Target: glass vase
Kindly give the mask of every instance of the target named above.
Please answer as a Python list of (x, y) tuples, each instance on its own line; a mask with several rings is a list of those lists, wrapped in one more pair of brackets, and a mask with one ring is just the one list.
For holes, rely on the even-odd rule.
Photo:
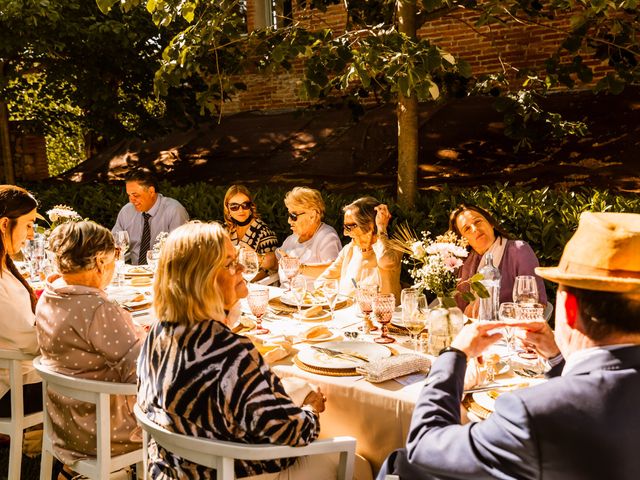
[(464, 324), (463, 312), (457, 307), (445, 307), (442, 298), (438, 297), (438, 307), (430, 310), (428, 319), (429, 333), (427, 348), (429, 354), (434, 355), (438, 355), (441, 350), (450, 345), (452, 341), (462, 328)]

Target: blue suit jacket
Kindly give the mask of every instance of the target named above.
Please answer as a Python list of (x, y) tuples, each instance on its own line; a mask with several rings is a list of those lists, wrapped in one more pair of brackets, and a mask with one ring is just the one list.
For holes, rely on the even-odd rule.
[(401, 453), (403, 467), (396, 471), (402, 479), (431, 477), (466, 479), (496, 478), (507, 479), (640, 479), (640, 346), (598, 351), (597, 355), (576, 365), (567, 376), (553, 378), (541, 385), (501, 395), (496, 402), (494, 413), (484, 422), (460, 425), (460, 401), (466, 364), (461, 357), (453, 353), (445, 353), (435, 363), (414, 410), (406, 450)]

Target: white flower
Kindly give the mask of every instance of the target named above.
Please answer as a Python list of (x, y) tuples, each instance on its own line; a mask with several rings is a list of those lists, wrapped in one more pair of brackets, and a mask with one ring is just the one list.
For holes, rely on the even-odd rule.
[(421, 259), (425, 257), (427, 252), (426, 251), (423, 242), (419, 241), (415, 241), (411, 246), (412, 256), (417, 259)]
[(451, 272), (455, 272), (458, 268), (462, 266), (463, 262), (458, 258), (454, 256), (448, 256), (443, 259), (443, 263), (446, 269)]
[(82, 217), (75, 211), (69, 207), (64, 205), (57, 205), (52, 209), (47, 211), (47, 215), (52, 223), (55, 225), (61, 223), (81, 221)]

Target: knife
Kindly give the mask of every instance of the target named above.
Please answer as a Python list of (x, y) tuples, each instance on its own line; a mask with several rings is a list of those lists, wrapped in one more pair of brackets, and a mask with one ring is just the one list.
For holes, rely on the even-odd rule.
[(518, 382), (520, 383), (497, 384), (493, 384), (472, 388), (464, 390), (462, 394), (475, 393), (482, 392), (492, 390), (498, 390), (512, 388), (516, 387), (523, 388), (530, 386), (530, 384), (526, 383)]
[(369, 360), (366, 356), (355, 353), (349, 353), (316, 346), (312, 346), (311, 348), (315, 349), (315, 350), (333, 357), (347, 357), (347, 359), (351, 360), (355, 359), (366, 362), (369, 362)]

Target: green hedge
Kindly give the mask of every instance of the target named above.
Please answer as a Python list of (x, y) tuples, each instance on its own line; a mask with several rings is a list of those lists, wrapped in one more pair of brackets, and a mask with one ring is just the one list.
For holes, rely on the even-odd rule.
[[(587, 210), (640, 213), (640, 197), (636, 195), (613, 194), (607, 191), (587, 188), (569, 192), (555, 191), (547, 188), (534, 190), (501, 185), (474, 188), (433, 190), (421, 192), (416, 208), (410, 211), (403, 211), (395, 204), (391, 195), (383, 191), (363, 191), (346, 194), (342, 193), (323, 192), (327, 206), (325, 221), (341, 232), (341, 207), (365, 194), (370, 194), (389, 204), (395, 223), (407, 221), (417, 233), (423, 230), (438, 233), (446, 231), (449, 212), (461, 202), (475, 203), (490, 210), (513, 236), (530, 242), (542, 265), (557, 264), (565, 244), (576, 227), (580, 213)], [(57, 204), (66, 204), (76, 209), (79, 214), (111, 228), (121, 207), (127, 200), (123, 186), (99, 184), (42, 183), (26, 185), (40, 200), (43, 212)], [(201, 182), (177, 187), (163, 184), (161, 190), (165, 195), (178, 199), (195, 219), (220, 221), (222, 217), (222, 202), (226, 187), (211, 186)], [(283, 199), (288, 188), (265, 186), (253, 190), (261, 216), (276, 232), (281, 242), (290, 233)]]

